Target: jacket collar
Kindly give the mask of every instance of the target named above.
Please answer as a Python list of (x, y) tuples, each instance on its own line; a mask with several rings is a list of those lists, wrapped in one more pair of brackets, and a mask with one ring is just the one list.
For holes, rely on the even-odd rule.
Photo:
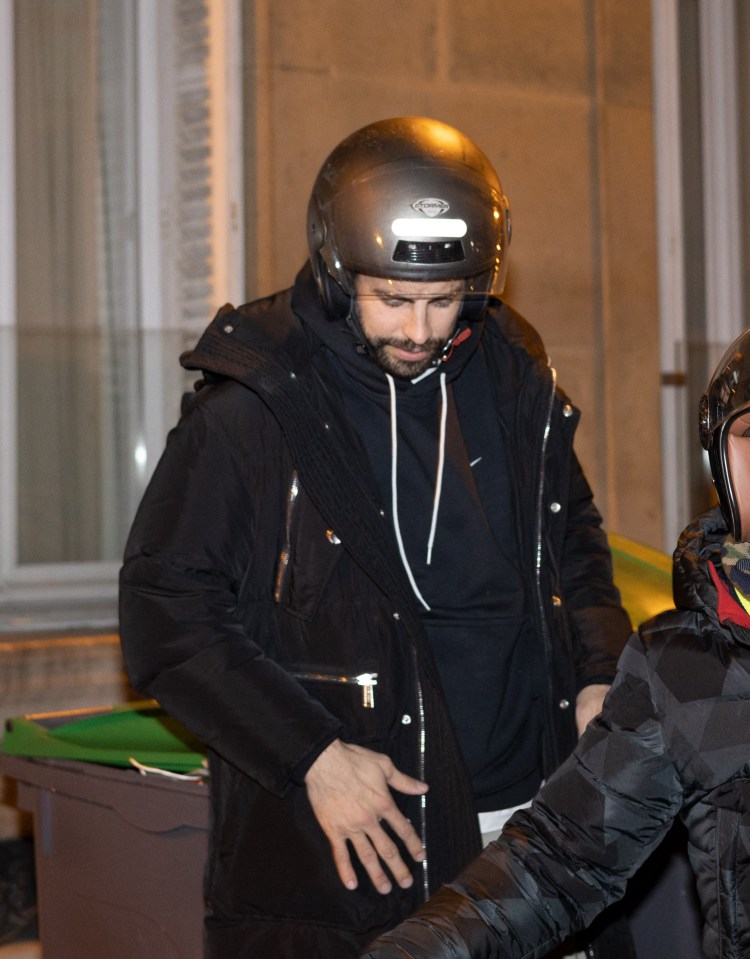
[(738, 601), (735, 596), (733, 588), (724, 575), (713, 563), (709, 563), (708, 568), (711, 578), (717, 590), (718, 599), (717, 610), (720, 622), (725, 624), (730, 622), (750, 630), (750, 615)]
[(734, 597), (721, 571), (721, 546), (729, 532), (719, 507), (715, 507), (697, 518), (683, 531), (674, 554), (673, 584), (675, 603), (678, 609), (689, 609), (702, 612), (719, 623), (730, 633), (733, 640), (746, 646), (750, 646), (750, 619)]

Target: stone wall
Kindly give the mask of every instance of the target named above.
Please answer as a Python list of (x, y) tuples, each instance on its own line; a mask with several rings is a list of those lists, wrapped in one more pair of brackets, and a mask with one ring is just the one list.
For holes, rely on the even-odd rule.
[(513, 229), (507, 299), (540, 329), (563, 386), (583, 411), (577, 447), (609, 529), (663, 549), (659, 428), (658, 323), (651, 85), (650, 0), (408, 0), (291, 0), (244, 0), (246, 43), (246, 180), (248, 204), (248, 274), (250, 295), (263, 294), (290, 283), (305, 257), (305, 212), (310, 187), (321, 162), (336, 143), (360, 125), (391, 115), (423, 114), (454, 124), (476, 140), (495, 163), (512, 206)]

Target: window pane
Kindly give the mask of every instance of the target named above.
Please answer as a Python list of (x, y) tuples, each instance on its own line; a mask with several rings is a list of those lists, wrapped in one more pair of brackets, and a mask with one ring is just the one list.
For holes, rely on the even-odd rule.
[(195, 378), (182, 372), (177, 361), (214, 310), (215, 220), (213, 125), (224, 87), (210, 91), (210, 10), (207, 0), (164, 0), (152, 5), (133, 0), (18, 0), (13, 4), (16, 245), (15, 383), (4, 409), (15, 419), (15, 468), (5, 509), (13, 502), (4, 566), (18, 583), (81, 582), (120, 559), (127, 531), (167, 431), (177, 418), (181, 393)]
[(119, 557), (138, 476), (133, 456), (138, 390), (137, 285), (133, 52), (134, 8), (132, 0), (27, 0), (15, 4), (18, 363), (18, 543), (20, 563), (86, 562)]

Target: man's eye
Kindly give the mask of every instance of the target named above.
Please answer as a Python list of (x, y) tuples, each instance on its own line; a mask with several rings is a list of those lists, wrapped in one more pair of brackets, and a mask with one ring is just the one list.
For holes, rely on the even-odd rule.
[(437, 307), (442, 309), (450, 307), (454, 305), (456, 301), (456, 296), (449, 296), (441, 298), (432, 301), (432, 304)]
[(386, 297), (382, 300), (386, 305), (392, 308), (398, 308), (402, 306), (407, 302), (404, 298), (398, 297)]

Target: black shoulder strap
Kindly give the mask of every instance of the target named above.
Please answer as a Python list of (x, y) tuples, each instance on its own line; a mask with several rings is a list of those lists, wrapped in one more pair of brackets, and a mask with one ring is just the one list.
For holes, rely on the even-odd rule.
[(280, 425), (302, 484), (318, 510), (331, 524), (344, 546), (369, 573), (386, 595), (390, 596), (414, 639), (421, 646), (425, 634), (385, 517), (381, 513), (370, 486), (348, 458), (346, 440), (341, 436), (336, 413), (326, 418), (324, 401), (313, 404), (310, 384), (317, 376), (310, 363), (298, 368), (283, 345), (266, 341), (254, 332), (251, 341), (246, 332), (246, 321), (236, 311), (221, 313), (205, 332), (197, 348), (181, 360), (186, 367), (230, 377), (254, 391), (268, 407)]

